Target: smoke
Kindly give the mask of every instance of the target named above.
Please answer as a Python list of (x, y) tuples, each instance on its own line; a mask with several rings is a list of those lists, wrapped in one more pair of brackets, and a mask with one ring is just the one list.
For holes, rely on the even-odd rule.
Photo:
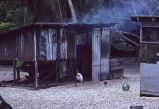
[(119, 0), (117, 4), (108, 7), (104, 6), (100, 8), (96, 8), (94, 7), (83, 17), (79, 20), (82, 23), (99, 23), (97, 24), (104, 23), (117, 23), (118, 27), (122, 30), (126, 31), (130, 31), (138, 27), (139, 27), (139, 23), (131, 21), (130, 16), (139, 15), (158, 15), (159, 11), (158, 13), (159, 8), (159, 4), (158, 0)]

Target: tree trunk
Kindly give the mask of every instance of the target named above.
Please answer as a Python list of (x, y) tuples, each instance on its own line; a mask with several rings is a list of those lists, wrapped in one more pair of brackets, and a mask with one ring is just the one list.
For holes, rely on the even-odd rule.
[(73, 0), (68, 0), (68, 2), (70, 9), (72, 17), (72, 21), (75, 23), (77, 23), (77, 17), (75, 13), (74, 7), (72, 1)]

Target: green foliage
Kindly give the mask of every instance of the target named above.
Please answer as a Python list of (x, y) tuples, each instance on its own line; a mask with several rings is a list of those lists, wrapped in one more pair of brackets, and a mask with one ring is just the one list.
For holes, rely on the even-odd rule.
[(16, 26), (16, 24), (11, 22), (1, 22), (0, 25), (0, 31), (5, 30), (11, 29), (12, 28)]
[(24, 61), (19, 60), (18, 62), (17, 60), (16, 67), (17, 68), (19, 68), (23, 66), (24, 62)]
[(5, 0), (7, 1), (0, 2), (0, 17), (1, 15), (0, 20), (0, 32), (6, 30), (12, 29), (13, 28), (22, 26), (24, 23), (24, 10), (26, 6), (24, 5), (23, 1), (20, 1), (16, 0), (15, 2), (13, 1)]

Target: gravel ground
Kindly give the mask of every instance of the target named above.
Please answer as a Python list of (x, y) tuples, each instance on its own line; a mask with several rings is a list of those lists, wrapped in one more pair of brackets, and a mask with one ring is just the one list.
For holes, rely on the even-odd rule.
[(0, 66), (0, 81), (7, 80), (13, 80), (13, 71), (12, 73), (13, 68), (6, 66)]
[[(13, 80), (13, 68), (9, 66), (0, 66), (0, 81), (6, 80), (10, 81), (8, 80)], [(21, 78), (25, 78), (25, 75), (28, 75), (28, 73), (21, 73), (20, 77), (21, 75)]]
[[(0, 87), (0, 93), (5, 100), (15, 109), (129, 109), (130, 106), (144, 106), (144, 109), (159, 109), (159, 98), (155, 97), (139, 97), (139, 65), (132, 65), (130, 66), (125, 66), (124, 73), (124, 74), (126, 78), (118, 80), (109, 80), (107, 85), (106, 86), (101, 82), (84, 82), (84, 84), (78, 84), (76, 88), (74, 84), (71, 84), (62, 86), (54, 87), (46, 89), (42, 89), (37, 91), (30, 90), (22, 88), (18, 88)], [(121, 88), (123, 84), (129, 84), (130, 86), (130, 90), (126, 92), (122, 91), (122, 88)]]

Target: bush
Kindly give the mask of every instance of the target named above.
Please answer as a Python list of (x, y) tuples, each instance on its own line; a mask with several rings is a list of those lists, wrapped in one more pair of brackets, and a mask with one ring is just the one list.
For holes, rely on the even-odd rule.
[(4, 30), (8, 30), (16, 26), (17, 25), (11, 22), (1, 22), (0, 25), (0, 31)]

